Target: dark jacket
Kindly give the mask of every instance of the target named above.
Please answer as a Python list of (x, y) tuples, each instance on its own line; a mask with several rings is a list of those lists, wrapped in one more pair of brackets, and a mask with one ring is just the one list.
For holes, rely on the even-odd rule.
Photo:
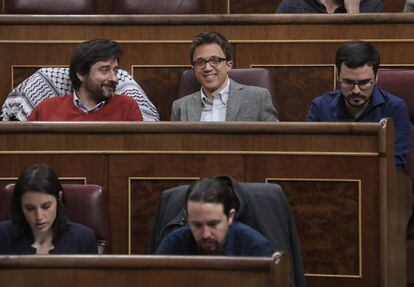
[[(216, 251), (219, 251), (214, 255), (245, 256), (250, 256), (271, 257), (275, 252), (268, 239), (252, 228), (242, 223), (234, 221), (228, 226), (228, 229), (224, 245)], [(157, 254), (174, 255), (195, 255), (200, 254), (195, 240), (189, 226), (188, 225), (179, 228), (168, 234), (161, 243), (157, 250)]]
[[(59, 235), (55, 238), (53, 240), (54, 249), (50, 250), (49, 254), (97, 254), (97, 244), (95, 235), (93, 230), (83, 225), (76, 223), (68, 222), (68, 225), (64, 233)], [(33, 242), (33, 238), (24, 237), (17, 239), (14, 238), (12, 230), (12, 221), (4, 221), (0, 223), (0, 254), (12, 254), (16, 255), (31, 254), (36, 254), (36, 249), (31, 246)]]
[[(290, 270), (291, 286), (301, 287), (305, 285), (304, 273), (295, 223), (288, 203), (284, 195), (280, 186), (276, 184), (256, 183), (241, 183), (229, 177), (224, 177), (231, 181), (237, 198), (239, 202), (239, 206), (236, 216), (236, 220), (248, 225), (256, 230), (269, 240), (273, 248), (277, 251), (282, 250), (287, 252), (289, 256)], [(173, 230), (187, 224), (187, 220), (184, 208), (185, 202), (185, 194), (188, 186), (179, 186), (165, 191), (161, 194), (161, 198), (157, 208), (153, 231), (150, 240), (149, 253), (155, 253), (162, 239)]]

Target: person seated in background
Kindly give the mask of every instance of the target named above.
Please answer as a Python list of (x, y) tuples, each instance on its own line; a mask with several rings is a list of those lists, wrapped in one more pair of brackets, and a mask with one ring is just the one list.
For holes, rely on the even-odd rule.
[(414, 0), (406, 0), (405, 3), (404, 7), (403, 12), (407, 13), (414, 12)]
[(68, 95), (49, 98), (44, 100), (36, 106), (28, 118), (29, 121), (142, 121), (142, 115), (137, 103), (133, 98), (125, 95), (118, 95), (114, 94), (115, 89), (118, 81), (117, 74), (119, 60), (123, 53), (119, 44), (113, 41), (102, 39), (95, 39), (80, 43), (75, 48), (72, 55), (69, 71), (70, 78), (74, 89), (73, 95)]
[(172, 108), (171, 121), (277, 121), (277, 113), (272, 103), (271, 95), (268, 90), (260, 87), (243, 85), (229, 79), (228, 73), (231, 69), (233, 65), (233, 54), (231, 45), (225, 37), (219, 33), (215, 32), (203, 32), (196, 35), (192, 43), (190, 50), (190, 61), (196, 77), (201, 85), (201, 90), (189, 95), (188, 95), (173, 102)]
[(330, 14), (337, 13), (347, 13), (351, 14), (360, 13), (378, 13), (385, 12), (381, 1), (377, 0), (283, 0), (276, 10), (276, 13), (326, 13)]
[(411, 125), (407, 106), (404, 100), (389, 93), (376, 86), (378, 74), (377, 73), (380, 63), (380, 55), (373, 45), (369, 43), (361, 41), (351, 41), (343, 44), (336, 52), (336, 66), (338, 74), (337, 79), (339, 83), (339, 90), (329, 92), (314, 99), (308, 112), (307, 117), (307, 121), (329, 122), (379, 122), (382, 118), (389, 117), (393, 119), (395, 130), (395, 152), (396, 166), (401, 169), (404, 168), (406, 162), (405, 157), (408, 153), (411, 147)]
[(237, 206), (234, 192), (232, 186), (225, 181), (215, 178), (202, 178), (189, 186), (186, 195), (186, 210), (189, 226), (183, 226), (168, 234), (160, 244), (156, 254), (181, 255), (195, 255), (199, 254), (210, 255), (253, 256), (271, 256), (274, 251), (268, 240), (258, 232), (246, 225), (234, 220)]
[(83, 225), (67, 221), (64, 203), (64, 192), (62, 186), (53, 170), (46, 165), (42, 164), (34, 164), (23, 171), (16, 184), (12, 200), (12, 220), (0, 222), (0, 254), (98, 254), (96, 238), (94, 231)]

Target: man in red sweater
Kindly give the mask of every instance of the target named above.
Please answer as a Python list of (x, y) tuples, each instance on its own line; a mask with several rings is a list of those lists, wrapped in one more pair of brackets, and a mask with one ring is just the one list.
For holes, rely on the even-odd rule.
[(132, 97), (114, 94), (115, 89), (118, 81), (117, 74), (119, 60), (122, 55), (122, 51), (118, 43), (108, 40), (96, 39), (80, 43), (74, 49), (69, 70), (69, 74), (74, 90), (73, 95), (58, 96), (46, 99), (36, 106), (28, 118), (29, 121), (142, 121), (142, 115), (137, 103)]

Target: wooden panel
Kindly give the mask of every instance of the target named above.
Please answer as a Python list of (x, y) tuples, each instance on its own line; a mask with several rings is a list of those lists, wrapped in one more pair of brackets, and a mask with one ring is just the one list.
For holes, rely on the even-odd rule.
[(405, 1), (406, 0), (383, 0), (381, 1), (383, 4), (385, 12), (389, 12), (400, 13), (403, 9)]
[(130, 230), (131, 234), (130, 239), (130, 254), (146, 254), (148, 251), (148, 240), (150, 237), (154, 222), (154, 216), (156, 213), (156, 207), (159, 201), (162, 191), (172, 188), (176, 186), (189, 184), (196, 179), (184, 178), (130, 178), (130, 200), (129, 205), (131, 212), (129, 217), (130, 223)]
[(269, 66), (262, 66), (265, 68), (269, 69), (275, 82), (275, 91), (277, 102), (278, 115), (280, 121), (305, 121), (306, 116), (312, 100), (316, 97), (322, 95), (328, 91), (334, 90), (335, 81), (334, 66), (281, 66), (277, 67)]
[(181, 76), (184, 71), (191, 67), (177, 67), (169, 66), (165, 67), (159, 66), (150, 67), (134, 66), (133, 69), (133, 76), (138, 81), (153, 103), (157, 108), (160, 115), (160, 120), (164, 121), (170, 119), (172, 103), (176, 98), (177, 93)]
[[(144, 226), (142, 230), (133, 230), (130, 238), (136, 251), (145, 250), (145, 244), (159, 191), (165, 183), (155, 184), (154, 178), (177, 179), (227, 174), (238, 180), (250, 182), (281, 181), (287, 194), (298, 222), (299, 234), (303, 247), (308, 286), (401, 286), (405, 279), (405, 240), (404, 233), (409, 201), (410, 189), (407, 178), (398, 177), (394, 166), (392, 125), (371, 123), (256, 123), (133, 123), (3, 123), (0, 127), (0, 178), (16, 177), (26, 165), (36, 162), (45, 162), (52, 166), (61, 177), (86, 177), (88, 183), (95, 183), (103, 186), (109, 197), (113, 248), (114, 253), (128, 253), (129, 243), (128, 226)], [(360, 202), (356, 203), (356, 192), (355, 181), (361, 181)], [(355, 226), (356, 206), (361, 209), (360, 227)], [(128, 206), (144, 208), (133, 212), (129, 219)], [(355, 242), (358, 228), (363, 231), (358, 234), (359, 243)], [(358, 244), (361, 251), (358, 255), (355, 250)], [(148, 196), (149, 191), (155, 192), (154, 196)], [(342, 251), (334, 255), (335, 248)], [(315, 201), (319, 209), (314, 211)]]
[[(109, 190), (121, 190), (125, 192), (110, 193), (110, 204), (114, 209), (123, 211), (112, 215), (111, 222), (113, 222), (113, 233), (117, 241), (122, 243), (123, 248), (118, 251), (123, 253), (142, 254), (147, 253), (150, 234), (152, 229), (154, 212), (161, 192), (166, 189), (183, 184), (188, 184), (192, 179), (204, 176), (213, 176), (212, 169), (215, 174), (231, 175), (237, 178), (243, 178), (243, 172), (244, 164), (241, 156), (223, 156), (203, 154), (190, 156), (176, 152), (168, 154), (154, 152), (147, 155), (111, 155), (110, 160), (110, 172), (111, 176)], [(128, 221), (131, 228), (131, 237), (128, 239)], [(131, 217), (128, 219), (128, 207), (131, 207)], [(125, 248), (128, 241), (131, 245), (129, 249)], [(129, 202), (127, 195), (129, 191), (131, 196)], [(151, 197), (147, 196), (147, 192), (151, 192)], [(160, 180), (150, 180), (155, 177)], [(122, 168), (129, 165), (128, 169)], [(136, 180), (133, 178), (141, 178)]]
[[(305, 273), (310, 274), (320, 274), (344, 276), (361, 276), (360, 267), (360, 246), (359, 233), (360, 224), (359, 220), (360, 196), (359, 181), (324, 180), (324, 181), (300, 179), (291, 180), (275, 179), (267, 182), (280, 184), (291, 206), (295, 219), (301, 244)], [(324, 238), (324, 244), (320, 244), (320, 238)]]
[(13, 67), (12, 72), (12, 86), (11, 88), (13, 89), (27, 78), (29, 77), (35, 72), (39, 69), (43, 67), (41, 66), (22, 66), (18, 67)]
[[(378, 210), (372, 206), (378, 203), (378, 192), (368, 188), (379, 179), (373, 166), (378, 165), (378, 160), (359, 157), (346, 157), (346, 160), (333, 163), (332, 158), (320, 156), (304, 158), (281, 156), (277, 158), (268, 157), (266, 162), (252, 156), (247, 165), (248, 170), (247, 181), (260, 181), (275, 182), (281, 184), (291, 206), (297, 226), (308, 284), (314, 286), (324, 286), (331, 275), (342, 279), (335, 282), (336, 286), (349, 286), (363, 277), (367, 285), (374, 287), (380, 284), (375, 275), (380, 267), (378, 253), (374, 250), (380, 250), (379, 242), (369, 242), (369, 238), (374, 238), (380, 235), (377, 223)], [(290, 169), (295, 169), (295, 178), (291, 177)], [(324, 243), (315, 243), (323, 237)], [(253, 172), (258, 169), (262, 170), (260, 174)], [(322, 178), (318, 170), (324, 170)], [(272, 166), (273, 161), (279, 163)], [(274, 174), (278, 174), (278, 178), (274, 178)]]
[(34, 287), (41, 286), (51, 286), (56, 285), (64, 287), (79, 286), (103, 287), (116, 286), (146, 286), (150, 287), (161, 286), (175, 286), (179, 287), (194, 286), (240, 287), (247, 286), (280, 287), (288, 287), (288, 263), (287, 256), (282, 253), (275, 253), (272, 258), (259, 258), (213, 257), (209, 257), (135, 256), (126, 257), (120, 256), (62, 256), (58, 259), (54, 256), (44, 256), (35, 258), (34, 256), (0, 256), (0, 285), (13, 287), (26, 286)]
[[(70, 183), (93, 183), (105, 186), (107, 185), (106, 168), (106, 160), (103, 156), (86, 154), (75, 157), (71, 155), (56, 154), (52, 151), (48, 151), (44, 150), (43, 153), (35, 154), (20, 154), (6, 155), (3, 153), (0, 154), (0, 162), (2, 162), (0, 169), (1, 178), (17, 178), (24, 168), (35, 163), (44, 163), (49, 165), (56, 173), (59, 177), (65, 179), (65, 182)], [(99, 167), (99, 171), (92, 167)]]

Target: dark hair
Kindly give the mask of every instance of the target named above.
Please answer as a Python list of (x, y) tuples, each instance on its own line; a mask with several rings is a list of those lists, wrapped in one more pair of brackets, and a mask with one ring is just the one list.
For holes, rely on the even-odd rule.
[(207, 44), (211, 44), (215, 43), (219, 45), (223, 51), (223, 52), (225, 56), (226, 60), (231, 61), (233, 58), (233, 53), (231, 45), (225, 37), (221, 34), (217, 32), (202, 32), (198, 34), (197, 34), (193, 40), (190, 48), (190, 52), (189, 54), (190, 58), (190, 62), (193, 63), (194, 59), (193, 58), (195, 51), (196, 48), (203, 45)]
[(21, 235), (25, 236), (32, 237), (32, 232), (30, 227), (25, 218), (22, 208), (21, 198), (25, 192), (38, 192), (53, 195), (56, 199), (57, 203), (56, 218), (52, 225), (54, 237), (65, 230), (67, 224), (67, 220), (64, 205), (64, 197), (59, 198), (59, 192), (64, 190), (62, 186), (53, 170), (48, 166), (44, 164), (33, 164), (25, 169), (19, 177), (14, 190), (12, 201), (12, 218), (14, 234), (18, 239)]
[(188, 187), (186, 195), (186, 211), (187, 209), (188, 201), (202, 202), (207, 203), (214, 203), (223, 204), (223, 208), (224, 214), (228, 215), (231, 209), (238, 209), (237, 199), (236, 199), (232, 185), (230, 180), (226, 178), (220, 177), (205, 177), (195, 182)]
[(380, 56), (378, 52), (373, 45), (367, 42), (359, 41), (350, 41), (352, 42), (347, 42), (341, 45), (341, 47), (337, 50), (336, 55), (336, 67), (339, 73), (343, 62), (348, 68), (355, 69), (361, 67), (365, 65), (372, 66), (375, 74), (377, 73), (380, 63)]
[(75, 73), (79, 72), (83, 75), (87, 75), (90, 71), (90, 67), (99, 61), (103, 61), (111, 59), (115, 59), (119, 60), (123, 53), (119, 44), (113, 41), (104, 39), (94, 39), (92, 40), (86, 41), (79, 44), (75, 47), (72, 54), (70, 66), (69, 71), (69, 75), (74, 89), (78, 90), (81, 84), (80, 80)]

